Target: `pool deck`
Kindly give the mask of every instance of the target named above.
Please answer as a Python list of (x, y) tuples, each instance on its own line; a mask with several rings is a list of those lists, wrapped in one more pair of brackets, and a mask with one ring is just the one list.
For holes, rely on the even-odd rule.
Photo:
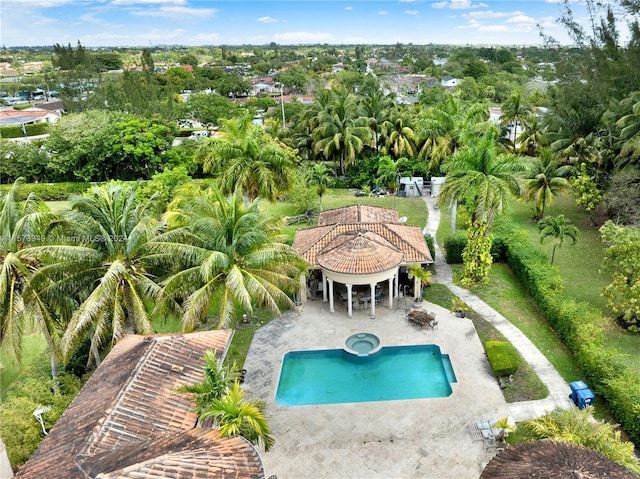
[[(264, 399), (267, 404), (266, 411), (276, 442), (272, 450), (262, 455), (267, 476), (274, 474), (280, 479), (295, 478), (361, 478), (365, 479), (444, 478), (476, 479), (481, 471), (481, 463), (488, 461), (481, 441), (474, 441), (468, 425), (482, 419), (499, 418), (510, 414), (510, 410), (491, 372), (482, 347), (471, 321), (465, 318), (456, 318), (447, 310), (429, 303), (424, 303), (424, 309), (435, 312), (440, 324), (436, 330), (420, 330), (410, 326), (406, 317), (402, 298), (398, 309), (379, 308), (375, 319), (369, 319), (369, 311), (355, 311), (351, 319), (339, 308), (334, 315), (329, 312), (328, 303), (317, 300), (306, 303), (301, 313), (289, 312), (257, 330), (245, 363), (247, 373), (244, 385), (249, 397)], [(417, 344), (438, 344), (444, 354), (449, 354), (458, 382), (452, 384), (453, 394), (445, 398), (439, 398), (310, 406), (278, 407), (274, 402), (283, 356), (287, 351), (342, 348), (347, 337), (358, 332), (371, 332), (380, 338), (383, 346)]]

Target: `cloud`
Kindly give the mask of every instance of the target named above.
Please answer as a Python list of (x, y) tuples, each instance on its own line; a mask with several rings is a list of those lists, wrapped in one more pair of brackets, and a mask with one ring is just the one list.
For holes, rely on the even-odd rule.
[(485, 8), (489, 6), (484, 3), (478, 3), (474, 4), (472, 0), (452, 0), (450, 1), (445, 1), (432, 3), (432, 8), (440, 9), (447, 8), (454, 10), (464, 10), (480, 8)]
[(200, 9), (177, 6), (164, 6), (157, 9), (149, 10), (135, 10), (130, 12), (130, 15), (142, 17), (165, 17), (174, 19), (178, 17), (199, 18), (197, 19), (209, 18), (215, 15), (219, 11), (216, 9)]
[(266, 17), (261, 17), (257, 19), (258, 22), (265, 23), (274, 23), (278, 21), (278, 20), (268, 16), (264, 16)]
[(417, 10), (405, 10), (404, 13), (408, 15), (412, 15), (414, 16), (419, 15), (419, 11)]
[(288, 32), (274, 35), (274, 39), (277, 40), (290, 42), (297, 43), (313, 43), (320, 42), (324, 43), (332, 41), (332, 37), (331, 34), (318, 32), (314, 33), (310, 32)]
[(351, 6), (346, 6), (344, 9), (344, 10), (351, 11), (353, 10), (353, 7)]
[(186, 0), (113, 0), (109, 5), (156, 5), (160, 4), (163, 5), (167, 4), (180, 5), (187, 5)]
[(384, 10), (381, 10), (377, 12), (379, 13), (377, 14), (382, 15), (388, 15), (388, 12)]
[(462, 17), (466, 18), (481, 19), (500, 18), (504, 18), (513, 16), (518, 15), (522, 15), (523, 13), (519, 11), (511, 12), (497, 12), (489, 10), (483, 11), (476, 11), (462, 14)]
[(2, 0), (3, 6), (10, 6), (14, 5), (18, 6), (36, 8), (48, 8), (61, 7), (69, 4), (74, 2), (74, 0)]
[(537, 22), (535, 19), (527, 15), (522, 14), (518, 14), (506, 20), (507, 23), (528, 24), (534, 24), (534, 26)]

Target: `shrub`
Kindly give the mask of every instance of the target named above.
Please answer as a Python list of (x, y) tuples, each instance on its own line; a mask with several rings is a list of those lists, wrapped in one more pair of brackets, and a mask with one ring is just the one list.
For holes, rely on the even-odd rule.
[(445, 241), (445, 258), (447, 263), (452, 264), (459, 264), (463, 262), (462, 255), (467, 243), (467, 239), (465, 234), (461, 233), (457, 233), (454, 235), (448, 237)]
[(498, 377), (504, 377), (515, 373), (519, 366), (519, 356), (517, 350), (510, 343), (502, 341), (487, 341), (485, 347), (490, 365), (495, 376)]
[[(85, 182), (69, 182), (67, 183), (27, 183), (19, 185), (16, 195), (17, 201), (22, 201), (32, 192), (44, 201), (55, 201), (66, 200), (74, 194), (83, 194), (91, 185)], [(2, 192), (10, 186), (2, 188)]]
[[(6, 126), (0, 128), (0, 137), (8, 139), (9, 138), (20, 138), (26, 135), (25, 134), (22, 128), (22, 125), (14, 125), (12, 126)], [(27, 136), (32, 136), (41, 135), (45, 134), (49, 132), (49, 123), (43, 122), (45, 123), (40, 123), (30, 124), (24, 125), (26, 132)]]
[(425, 235), (424, 237), (431, 255), (432, 258), (435, 262), (436, 253), (434, 241), (433, 237), (429, 235)]

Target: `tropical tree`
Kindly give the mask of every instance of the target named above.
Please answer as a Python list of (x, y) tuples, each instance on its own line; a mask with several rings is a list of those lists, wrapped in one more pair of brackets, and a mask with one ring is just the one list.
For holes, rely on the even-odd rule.
[(263, 400), (256, 400), (250, 401), (245, 399), (245, 393), (236, 381), (229, 392), (221, 398), (213, 400), (205, 409), (201, 415), (202, 419), (210, 418), (215, 420), (220, 431), (222, 437), (242, 436), (253, 444), (261, 444), (267, 452), (274, 445), (275, 441), (263, 411), (265, 404)]
[(373, 77), (368, 76), (366, 81), (359, 93), (361, 98), (360, 105), (362, 115), (368, 119), (369, 128), (370, 128), (373, 140), (373, 145), (374, 153), (378, 154), (380, 147), (380, 141), (382, 130), (382, 126), (390, 111), (393, 106), (393, 99), (391, 95), (387, 95), (377, 80), (368, 80)]
[(416, 121), (415, 132), (418, 138), (419, 150), (419, 157), (429, 161), (429, 168), (433, 170), (439, 170), (441, 164), (461, 146), (466, 132), (476, 131), (479, 125), (485, 122), (488, 117), (488, 108), (481, 103), (475, 103), (469, 106), (450, 93), (446, 93), (441, 100), (431, 107), (425, 110)]
[(572, 239), (572, 244), (576, 242), (578, 231), (577, 227), (571, 224), (562, 213), (556, 217), (547, 217), (540, 221), (538, 224), (540, 232), (540, 240), (541, 245), (548, 236), (554, 238), (551, 260), (552, 265), (554, 262), (556, 248), (562, 246), (565, 237)]
[(190, 395), (196, 404), (195, 411), (199, 416), (206, 411), (212, 402), (225, 396), (232, 388), (234, 384), (240, 378), (240, 373), (235, 363), (225, 366), (222, 358), (216, 360), (216, 352), (212, 350), (207, 350), (204, 354), (203, 358), (205, 363), (203, 367), (204, 376), (202, 382), (192, 385), (183, 385), (178, 388), (177, 392)]
[(278, 315), (283, 307), (293, 307), (295, 302), (288, 296), (299, 288), (299, 275), (305, 268), (304, 262), (280, 234), (281, 220), (259, 212), (255, 201), (245, 207), (240, 190), (226, 198), (219, 189), (198, 190), (193, 184), (181, 191), (170, 205), (165, 218), (172, 230), (158, 236), (151, 245), (152, 251), (170, 255), (175, 272), (166, 280), (157, 308), (181, 312), (184, 331), (191, 331), (213, 310), (218, 315), (218, 326), (227, 326), (232, 319), (242, 314), (252, 314), (255, 307), (264, 307)]
[(65, 234), (60, 243), (35, 247), (30, 250), (45, 264), (36, 274), (34, 280), (43, 285), (40, 295), (68, 311), (73, 304), (75, 308), (64, 333), (61, 344), (63, 353), (68, 356), (81, 342), (90, 337), (90, 361), (100, 364), (100, 351), (107, 343), (116, 343), (126, 331), (147, 334), (154, 332), (145, 301), (156, 301), (161, 289), (151, 272), (145, 245), (159, 231), (152, 218), (153, 198), (140, 204), (137, 200), (136, 185), (130, 186), (114, 183), (100, 187), (93, 187), (83, 196), (76, 196), (71, 199), (71, 211), (68, 217)]
[(525, 436), (533, 440), (546, 439), (580, 445), (600, 452), (612, 460), (634, 472), (640, 475), (640, 463), (634, 452), (634, 445), (630, 442), (621, 440), (621, 432), (617, 426), (610, 423), (593, 420), (593, 406), (588, 406), (583, 409), (576, 408), (558, 409), (547, 413), (537, 419), (521, 422), (521, 428), (525, 430)]
[(416, 136), (407, 119), (401, 112), (396, 112), (390, 120), (383, 122), (383, 135), (385, 138), (385, 153), (391, 155), (396, 158), (405, 157), (412, 157), (417, 155), (418, 150), (416, 144)]
[(50, 355), (53, 379), (57, 378), (57, 366), (59, 326), (57, 319), (51, 312), (47, 305), (32, 287), (31, 281), (40, 264), (27, 247), (31, 244), (38, 244), (45, 238), (48, 228), (55, 219), (40, 199), (31, 192), (23, 202), (18, 201), (16, 197), (20, 185), (25, 181), (19, 177), (0, 200), (0, 342), (9, 356), (16, 364), (20, 364), (24, 329), (30, 319), (35, 319), (46, 340)]
[(341, 175), (345, 175), (345, 168), (354, 162), (365, 146), (371, 144), (371, 135), (367, 119), (359, 115), (359, 109), (355, 96), (342, 89), (335, 93), (333, 101), (326, 110), (321, 110), (317, 116), (317, 126), (312, 133), (314, 144), (314, 153), (317, 155), (322, 154), (328, 160), (338, 157)]
[(502, 125), (512, 125), (511, 127), (513, 131), (513, 148), (515, 152), (518, 127), (524, 128), (528, 117), (532, 109), (523, 99), (521, 92), (515, 92), (506, 100), (505, 100), (501, 107), (502, 113), (500, 119)]
[(545, 208), (551, 204), (554, 197), (560, 194), (567, 193), (571, 190), (571, 186), (567, 178), (573, 169), (570, 165), (559, 166), (560, 156), (548, 149), (540, 149), (538, 157), (534, 158), (530, 161), (529, 169), (525, 175), (523, 199), (526, 201), (534, 201), (535, 206), (532, 220), (539, 221), (544, 215)]
[(395, 161), (390, 157), (386, 155), (380, 157), (378, 162), (377, 179), (378, 184), (383, 185), (391, 192), (395, 192), (399, 185), (399, 181), (403, 168), (406, 168), (408, 162), (407, 158), (400, 158)]
[(602, 266), (603, 270), (611, 274), (613, 278), (612, 282), (603, 289), (602, 294), (608, 299), (609, 305), (615, 312), (620, 314), (620, 321), (630, 330), (636, 332), (640, 331), (640, 227), (624, 227), (608, 221), (600, 229), (601, 236), (607, 246), (603, 255)]
[(259, 196), (273, 202), (282, 193), (290, 189), (293, 175), (297, 161), (295, 153), (282, 143), (272, 138), (259, 127), (252, 124), (250, 116), (246, 115), (242, 117), (224, 121), (221, 130), (224, 135), (220, 138), (211, 138), (202, 144), (195, 155), (202, 161), (205, 173), (211, 173), (217, 178), (218, 186), (224, 194), (230, 194), (239, 189), (252, 201)]
[(327, 188), (331, 185), (331, 179), (329, 175), (329, 170), (324, 163), (315, 163), (308, 171), (308, 178), (311, 184), (315, 185), (317, 193), (319, 198), (320, 211), (323, 211), (322, 204), (322, 198), (326, 192)]

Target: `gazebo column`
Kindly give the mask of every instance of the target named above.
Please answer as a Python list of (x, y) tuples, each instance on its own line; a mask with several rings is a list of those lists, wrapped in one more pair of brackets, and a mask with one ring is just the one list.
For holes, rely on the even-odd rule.
[(329, 309), (331, 313), (335, 313), (334, 304), (333, 282), (332, 278), (327, 278), (329, 293)]
[(399, 270), (397, 270), (395, 274), (395, 284), (394, 293), (395, 291), (394, 297), (396, 297), (396, 298), (400, 296), (399, 274)]
[(370, 285), (370, 289), (371, 293), (370, 294), (371, 314), (371, 319), (375, 319), (375, 293), (376, 283), (371, 283)]
[(300, 276), (300, 303), (303, 304), (307, 302), (307, 277), (305, 273), (301, 273)]
[(324, 271), (322, 271), (322, 282), (323, 298), (323, 302), (325, 302), (328, 300), (327, 295), (327, 288), (328, 290), (327, 283), (327, 278), (325, 275)]
[(348, 317), (352, 317), (352, 294), (351, 296), (352, 290), (352, 284), (346, 284), (347, 292)]
[[(389, 292), (388, 305), (389, 309), (393, 309), (393, 302), (394, 294), (393, 292), (395, 288), (394, 287), (394, 278), (393, 276), (388, 279), (388, 286)], [(397, 277), (397, 272), (396, 275)]]

